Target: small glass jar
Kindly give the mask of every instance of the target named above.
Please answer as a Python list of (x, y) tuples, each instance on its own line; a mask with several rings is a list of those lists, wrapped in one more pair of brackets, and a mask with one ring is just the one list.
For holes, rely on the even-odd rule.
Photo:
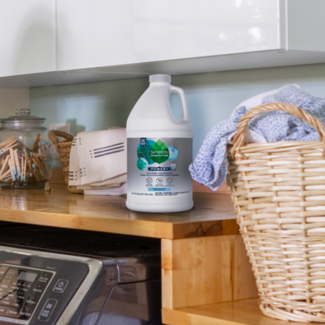
[(16, 116), (12, 116), (6, 119), (0, 119), (2, 126), (0, 130), (0, 180), (2, 188), (25, 189), (44, 188), (46, 182), (49, 181), (52, 175), (52, 148), (51, 143), (47, 137), (48, 131), (43, 125), (45, 118), (39, 118), (34, 116), (30, 116), (30, 109), (16, 109)]

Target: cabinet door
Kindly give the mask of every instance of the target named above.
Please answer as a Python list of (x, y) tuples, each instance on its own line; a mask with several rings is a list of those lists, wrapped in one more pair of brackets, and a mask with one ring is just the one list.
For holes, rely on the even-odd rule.
[(26, 74), (49, 71), (55, 70), (55, 51), (55, 42), (56, 38), (55, 23), (55, 0), (0, 0), (0, 38), (1, 42), (0, 61), (0, 77)]
[(58, 58), (59, 70), (77, 69), (140, 63), (164, 60), (171, 60), (258, 51), (276, 50), (280, 48), (280, 0), (127, 0), (57, 0), (58, 24)]

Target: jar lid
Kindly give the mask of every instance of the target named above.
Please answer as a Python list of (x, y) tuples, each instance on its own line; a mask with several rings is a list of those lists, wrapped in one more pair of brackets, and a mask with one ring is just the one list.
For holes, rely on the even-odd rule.
[(15, 111), (16, 115), (15, 116), (11, 116), (7, 118), (3, 119), (0, 119), (0, 122), (4, 122), (2, 123), (8, 122), (19, 121), (34, 122), (38, 122), (42, 123), (47, 119), (43, 118), (40, 118), (35, 116), (31, 116), (30, 113), (30, 109), (26, 108), (20, 108)]

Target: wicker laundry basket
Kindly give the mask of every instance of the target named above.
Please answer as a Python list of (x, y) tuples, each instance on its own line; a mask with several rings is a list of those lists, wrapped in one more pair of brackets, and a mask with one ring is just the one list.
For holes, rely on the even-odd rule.
[[(73, 136), (65, 132), (56, 130), (51, 130), (48, 134), (49, 139), (51, 140), (60, 156), (60, 160), (62, 164), (63, 168), (63, 172), (65, 177), (65, 183), (68, 184), (69, 182), (69, 164), (71, 147), (73, 139)], [(76, 186), (67, 186), (67, 188), (70, 193), (78, 194), (82, 194), (85, 192), (82, 190), (78, 190)], [(66, 139), (65, 141), (59, 141), (58, 137), (62, 137)]]
[[(240, 120), (232, 148), (228, 152), (230, 161), (227, 179), (228, 185), (232, 193), (232, 198), (238, 222), (255, 275), (260, 298), (260, 308), (265, 315), (275, 318), (300, 322), (318, 322), (325, 323), (325, 156), (325, 129), (322, 123), (306, 112), (292, 105), (273, 103), (254, 108)], [(244, 132), (250, 120), (261, 113), (276, 110), (285, 111), (297, 116), (312, 125), (319, 134), (321, 141), (315, 142), (288, 141), (258, 144), (259, 143), (245, 144)]]

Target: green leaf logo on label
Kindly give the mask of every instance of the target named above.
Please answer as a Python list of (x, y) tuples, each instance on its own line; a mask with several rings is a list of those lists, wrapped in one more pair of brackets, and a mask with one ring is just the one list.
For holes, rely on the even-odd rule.
[(159, 164), (160, 164), (168, 160), (169, 156), (169, 151), (166, 145), (160, 140), (156, 141), (158, 142), (155, 142), (150, 151), (150, 158), (155, 162)]

